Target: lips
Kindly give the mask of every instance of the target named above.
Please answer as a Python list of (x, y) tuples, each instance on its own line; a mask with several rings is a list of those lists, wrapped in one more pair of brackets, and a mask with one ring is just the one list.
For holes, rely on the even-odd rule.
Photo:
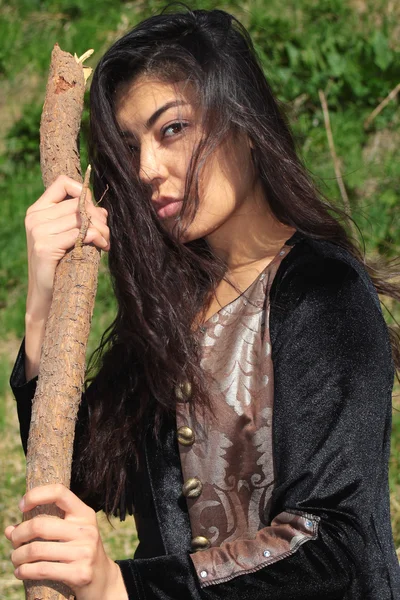
[(158, 200), (153, 200), (157, 213), (160, 218), (165, 218), (173, 216), (177, 212), (179, 211), (182, 205), (183, 201), (178, 198), (172, 197), (166, 197), (164, 196), (157, 199)]
[(180, 200), (179, 198), (162, 196), (156, 200), (152, 200), (155, 205), (157, 210), (171, 203), (175, 202), (179, 202)]

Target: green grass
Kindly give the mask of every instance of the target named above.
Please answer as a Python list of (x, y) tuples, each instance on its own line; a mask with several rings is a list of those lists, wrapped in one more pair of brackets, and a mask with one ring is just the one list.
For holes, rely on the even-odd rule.
[[(9, 369), (9, 357), (3, 354), (0, 354), (0, 398), (4, 398), (9, 389), (9, 378), (10, 374)], [(4, 402), (0, 402), (0, 436), (5, 429), (6, 425), (6, 412)]]

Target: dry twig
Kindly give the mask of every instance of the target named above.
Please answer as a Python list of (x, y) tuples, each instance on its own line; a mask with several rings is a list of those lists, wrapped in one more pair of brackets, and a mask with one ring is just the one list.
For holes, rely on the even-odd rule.
[(390, 102), (390, 101), (394, 99), (400, 91), (400, 82), (377, 107), (372, 112), (367, 118), (364, 122), (364, 128), (367, 129), (375, 118)]
[[(323, 90), (319, 90), (319, 95), (323, 112), (324, 120), (328, 141), (331, 156), (333, 161), (336, 178), (340, 191), (346, 213), (351, 217), (351, 212), (350, 203), (341, 173), (340, 163), (336, 152), (333, 135), (330, 122), (329, 110), (325, 94)], [(351, 221), (351, 226), (354, 234), (355, 232), (355, 227), (353, 221)]]

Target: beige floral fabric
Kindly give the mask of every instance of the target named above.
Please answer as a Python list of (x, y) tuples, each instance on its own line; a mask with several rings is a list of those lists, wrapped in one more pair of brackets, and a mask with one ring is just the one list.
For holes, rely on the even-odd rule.
[(181, 462), (184, 480), (195, 477), (201, 481), (202, 489), (200, 496), (187, 499), (193, 536), (207, 537), (212, 547), (244, 537), (254, 537), (259, 529), (268, 524), (269, 503), (274, 483), (272, 448), (273, 373), (268, 322), (269, 312), (269, 291), (280, 263), (293, 246), (285, 245), (247, 290), (206, 322), (204, 329), (202, 366), (212, 378), (210, 385), (212, 398), (216, 413), (216, 419), (204, 419), (198, 415), (189, 413), (189, 403), (179, 403), (177, 413), (177, 427), (188, 426), (195, 432), (195, 442), (190, 446), (179, 445)]
[(208, 320), (203, 328), (202, 349), (202, 366), (210, 379), (210, 389), (215, 416), (198, 414), (189, 402), (178, 403), (177, 412), (177, 428), (189, 427), (194, 434), (187, 445), (179, 443), (180, 458), (184, 480), (183, 492), (187, 501), (193, 539), (193, 552), (191, 556), (202, 587), (228, 580), (242, 573), (253, 572), (296, 551), (301, 544), (317, 535), (318, 518), (308, 515), (280, 514), (270, 523), (270, 502), (275, 480), (272, 447), (273, 391), (274, 387), (269, 328), (269, 292), (280, 263), (293, 247), (285, 244), (274, 258), (246, 291)]

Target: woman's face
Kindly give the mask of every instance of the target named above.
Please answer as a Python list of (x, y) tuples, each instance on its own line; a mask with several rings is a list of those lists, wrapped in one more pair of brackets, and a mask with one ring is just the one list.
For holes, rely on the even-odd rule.
[[(199, 110), (191, 91), (184, 83), (169, 84), (143, 77), (117, 91), (116, 116), (126, 142), (137, 155), (140, 179), (152, 187), (152, 200), (164, 227), (171, 230), (182, 207), (186, 175), (195, 145), (202, 137)], [(199, 174), (199, 208), (184, 235), (185, 242), (209, 235), (228, 222), (243, 205), (251, 194), (255, 179), (247, 136), (238, 136), (234, 139), (232, 134), (229, 139), (218, 147), (207, 159)]]

